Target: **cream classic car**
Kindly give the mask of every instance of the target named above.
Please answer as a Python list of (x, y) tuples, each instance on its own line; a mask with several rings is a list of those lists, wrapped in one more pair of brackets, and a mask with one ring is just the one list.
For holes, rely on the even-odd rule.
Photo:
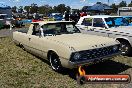
[(76, 26), (74, 26), (74, 23), (69, 21), (51, 21), (47, 22), (34, 22), (32, 23), (26, 33), (25, 29), (17, 31), (13, 33), (13, 38), (15, 43), (19, 45), (24, 49), (32, 53), (33, 54), (45, 59), (49, 61), (51, 66), (53, 70), (57, 71), (61, 71), (63, 67), (73, 69), (71, 68), (75, 68), (81, 65), (84, 65), (96, 63), (102, 61), (106, 59), (109, 59), (116, 55), (120, 54), (120, 49), (119, 51), (120, 46), (119, 42), (115, 41), (115, 40), (110, 38), (92, 35), (82, 34)]

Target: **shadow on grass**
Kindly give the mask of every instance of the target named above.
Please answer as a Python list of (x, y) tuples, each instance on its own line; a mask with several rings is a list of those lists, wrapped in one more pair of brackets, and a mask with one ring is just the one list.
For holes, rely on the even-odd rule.
[[(132, 67), (129, 66), (119, 62), (111, 61), (113, 60), (110, 60), (100, 63), (88, 66), (85, 66), (84, 69), (85, 70), (87, 75), (94, 74), (118, 74), (130, 68), (132, 68)], [(60, 74), (66, 75), (70, 75), (68, 76), (71, 77), (71, 78), (76, 80), (76, 76), (78, 71), (78, 69), (70, 69), (72, 70), (68, 69), (67, 69), (65, 73), (65, 71)]]
[[(87, 66), (85, 66), (83, 67), (86, 73), (86, 75), (97, 74), (118, 74), (130, 68), (132, 68), (132, 67), (119, 62), (117, 62), (110, 60), (106, 60), (106, 61), (99, 63)], [(77, 68), (75, 69), (66, 69), (66, 68), (61, 72), (60, 73), (60, 74), (65, 75), (69, 75), (69, 77), (75, 80), (76, 80), (76, 77), (78, 73), (78, 69)], [(50, 65), (48, 61), (44, 59), (37, 57), (39, 59), (45, 63), (48, 63), (46, 64)]]
[(132, 57), (132, 55), (127, 55), (127, 57)]

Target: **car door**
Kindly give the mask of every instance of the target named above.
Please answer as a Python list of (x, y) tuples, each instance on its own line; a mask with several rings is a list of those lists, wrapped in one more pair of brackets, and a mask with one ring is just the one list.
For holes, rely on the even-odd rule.
[(33, 30), (31, 34), (28, 38), (30, 48), (30, 52), (38, 56), (43, 57), (44, 57), (45, 50), (44, 52), (43, 48), (44, 44), (43, 43), (44, 39), (41, 35), (40, 29), (40, 25), (38, 24), (34, 24)]
[(105, 25), (105, 23), (102, 18), (94, 18), (93, 21), (92, 27), (91, 31), (93, 31), (93, 34), (106, 37), (107, 35), (108, 37)]
[[(114, 18), (109, 17), (111, 18), (105, 18), (103, 19), (107, 28), (106, 30), (105, 28), (106, 34), (107, 32), (107, 37), (114, 38), (121, 35), (123, 33), (121, 32), (120, 34), (120, 29), (119, 31), (117, 27), (114, 27), (116, 22), (116, 24), (120, 24), (120, 22), (122, 21), (118, 20), (118, 17), (113, 19)], [(120, 19), (120, 18), (119, 17), (119, 19)], [(116, 21), (116, 19), (117, 19), (117, 20)]]
[(92, 27), (92, 23), (93, 19), (89, 17), (90, 18), (84, 18), (81, 24), (77, 25), (76, 25), (82, 33), (94, 34), (93, 33), (93, 31), (91, 31)]

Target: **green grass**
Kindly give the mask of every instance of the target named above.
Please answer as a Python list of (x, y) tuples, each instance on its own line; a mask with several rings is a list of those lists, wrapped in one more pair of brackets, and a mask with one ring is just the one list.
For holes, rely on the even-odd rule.
[[(9, 37), (5, 37), (7, 38), (0, 38), (0, 88), (82, 88), (125, 88), (123, 87), (129, 88), (132, 86), (132, 82), (129, 84), (86, 84), (81, 86), (77, 84), (77, 83), (73, 76), (75, 75), (73, 74), (72, 74), (74, 70), (68, 70), (67, 72), (59, 73), (53, 71), (48, 64), (44, 61), (23, 50), (14, 44), (11, 38)], [(118, 56), (109, 61), (95, 65), (89, 66), (85, 69), (87, 72), (87, 74), (132, 74), (132, 57), (130, 57)]]

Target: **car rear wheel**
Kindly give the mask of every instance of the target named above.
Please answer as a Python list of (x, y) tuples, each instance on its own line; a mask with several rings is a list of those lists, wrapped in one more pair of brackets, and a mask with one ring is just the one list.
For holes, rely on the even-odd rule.
[(60, 61), (59, 58), (59, 57), (56, 53), (52, 52), (51, 54), (50, 52), (49, 58), (50, 64), (53, 70), (57, 72), (60, 72), (62, 70), (62, 66)]

